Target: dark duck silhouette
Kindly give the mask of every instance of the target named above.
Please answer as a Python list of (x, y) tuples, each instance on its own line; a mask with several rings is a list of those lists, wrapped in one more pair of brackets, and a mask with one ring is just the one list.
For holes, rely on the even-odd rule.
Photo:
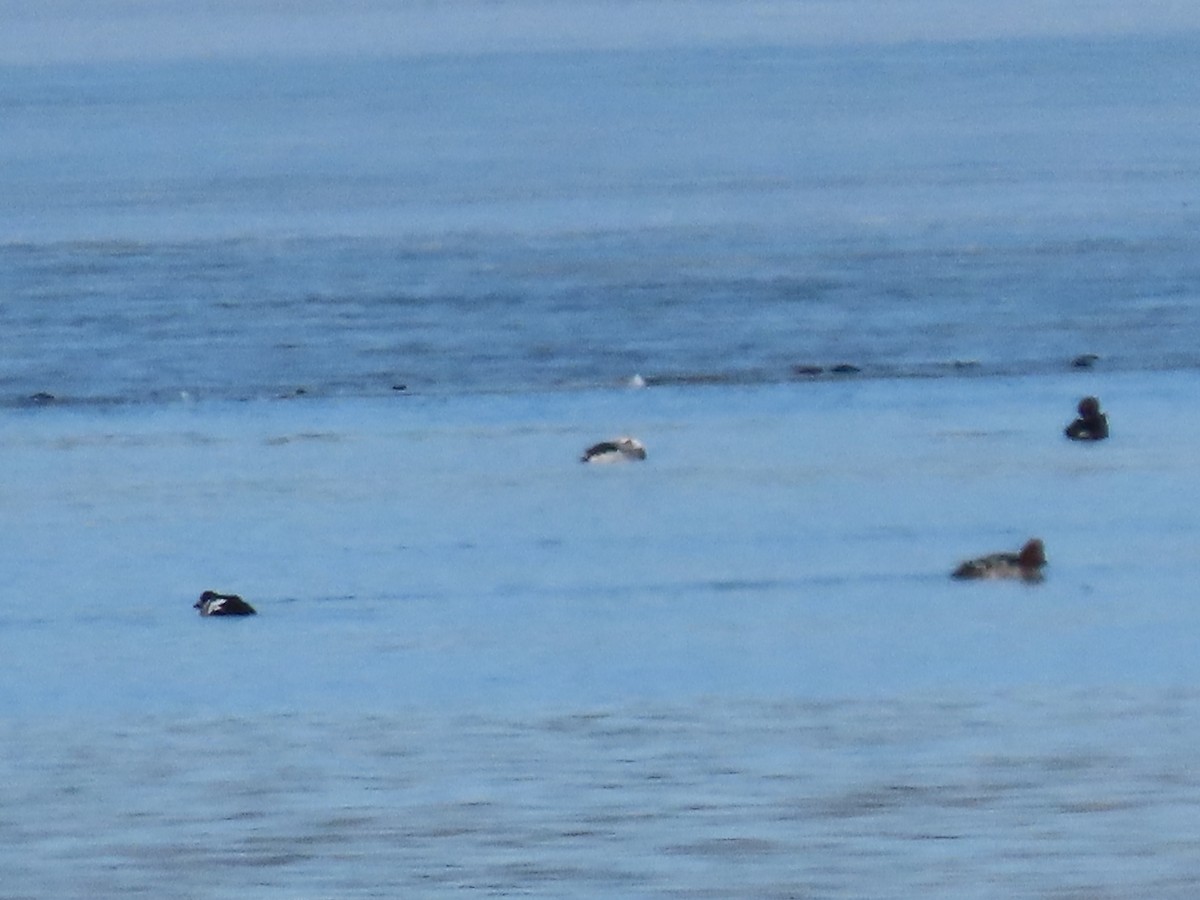
[(1065, 435), (1072, 440), (1083, 441), (1096, 441), (1106, 439), (1109, 435), (1107, 417), (1100, 409), (1100, 404), (1097, 398), (1093, 396), (1087, 396), (1080, 400), (1078, 407), (1079, 417), (1069, 424), (1064, 431)]
[(646, 459), (646, 449), (639, 440), (625, 436), (614, 440), (598, 443), (588, 448), (581, 457), (581, 462), (588, 463), (603, 463), (633, 461)]
[(1046, 560), (1043, 543), (1040, 539), (1034, 538), (1026, 542), (1018, 553), (997, 553), (963, 562), (952, 572), (952, 577), (958, 579), (989, 579), (1018, 578), (1028, 581), (1039, 581), (1043, 578), (1042, 569), (1046, 564)]
[(239, 596), (234, 594), (224, 594), (206, 590), (200, 596), (199, 600), (194, 604), (194, 608), (198, 609), (201, 616), (239, 616), (256, 615), (256, 610)]

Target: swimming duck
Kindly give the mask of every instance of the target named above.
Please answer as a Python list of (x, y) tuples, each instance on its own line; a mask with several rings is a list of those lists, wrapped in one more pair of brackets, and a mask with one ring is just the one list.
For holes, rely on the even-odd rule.
[(1080, 400), (1078, 407), (1079, 417), (1064, 429), (1065, 435), (1072, 440), (1087, 441), (1095, 441), (1107, 438), (1109, 433), (1106, 415), (1100, 411), (1100, 405), (1098, 399), (1093, 396), (1087, 396)]
[(646, 450), (641, 442), (631, 437), (626, 436), (610, 441), (600, 442), (588, 448), (581, 457), (581, 462), (588, 463), (603, 463), (642, 460), (646, 459)]
[(201, 616), (237, 616), (256, 615), (256, 610), (236, 594), (222, 594), (209, 590), (205, 590), (193, 607), (199, 610)]
[(1018, 553), (998, 553), (963, 562), (953, 571), (952, 576), (957, 579), (984, 579), (1019, 578), (1029, 581), (1040, 581), (1043, 576), (1041, 571), (1046, 563), (1043, 543), (1040, 539), (1034, 538), (1026, 542)]

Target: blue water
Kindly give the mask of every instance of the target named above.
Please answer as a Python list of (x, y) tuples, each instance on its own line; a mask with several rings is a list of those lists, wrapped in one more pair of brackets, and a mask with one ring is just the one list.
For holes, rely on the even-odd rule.
[(781, 381), (798, 365), (854, 364), (879, 374), (940, 373), (966, 360), (993, 372), (1055, 371), (1081, 352), (1099, 353), (1116, 369), (1196, 366), (1197, 190), (1192, 105), (1200, 68), (1194, 38), (1093, 41), (1048, 40), (858, 48), (752, 48), (249, 62), (176, 62), (7, 68), (0, 75), (7, 138), (0, 152), (0, 261), (5, 349), (0, 399), (11, 405), (43, 393), (68, 401), (164, 403), (181, 395), (230, 399), (295, 393), (362, 395), (394, 390), (530, 390), (610, 384), (633, 375)]
[[(1194, 398), (1200, 386), (1200, 170), (1194, 158), (1200, 33), (1002, 36), (890, 43), (796, 41), (789, 18), (777, 39), (700, 39), (694, 22), (677, 39), (514, 45), (502, 26), (494, 43), (433, 53), (348, 53), (336, 32), (328, 52), (186, 53), (175, 43), (125, 55), (109, 30), (89, 58), (64, 19), (63, 56), (0, 66), (0, 573), (0, 897), (588, 896), (737, 897), (1194, 897), (1200, 880), (1195, 748), (1199, 690)], [(1043, 584), (961, 584), (946, 577), (957, 561), (1038, 535), (1051, 559)], [(1060, 434), (1083, 393), (1102, 397), (1114, 434), (1104, 445), (1074, 446)], [(584, 446), (625, 432), (647, 443), (645, 464), (597, 469), (577, 462)], [(260, 610), (246, 621), (201, 621), (190, 605), (204, 588), (239, 591)], [(198, 21), (182, 11), (161, 18), (174, 41)]]

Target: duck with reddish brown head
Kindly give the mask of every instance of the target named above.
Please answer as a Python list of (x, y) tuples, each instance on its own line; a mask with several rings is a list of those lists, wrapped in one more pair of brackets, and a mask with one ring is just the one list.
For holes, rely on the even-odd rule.
[(1027, 581), (1040, 581), (1043, 577), (1042, 570), (1046, 563), (1043, 541), (1034, 537), (1026, 542), (1018, 553), (998, 553), (962, 562), (952, 573), (952, 577), (958, 579), (990, 579), (1017, 578)]
[(1099, 400), (1093, 396), (1087, 396), (1080, 400), (1078, 407), (1078, 413), (1079, 417), (1065, 428), (1065, 435), (1072, 440), (1081, 441), (1096, 441), (1105, 439), (1110, 435), (1106, 415), (1101, 412)]

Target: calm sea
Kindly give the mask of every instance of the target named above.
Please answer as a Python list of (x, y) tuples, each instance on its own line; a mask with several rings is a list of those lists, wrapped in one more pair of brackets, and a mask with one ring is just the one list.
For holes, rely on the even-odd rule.
[[(1200, 891), (1200, 622), (1194, 398), (1200, 388), (1199, 33), (870, 43), (710, 40), (440, 53), (149, 54), (0, 66), (0, 732), (0, 898), (493, 896), (1186, 898)], [(945, 577), (959, 558), (1018, 545), (1036, 533), (1051, 559), (1043, 585), (961, 585)], [(1099, 394), (1114, 424), (1109, 443), (1080, 448), (1060, 436), (1082, 393)], [(646, 464), (595, 470), (576, 461), (587, 444), (628, 431), (650, 447)], [(203, 588), (240, 591), (261, 613), (245, 621), (200, 620), (190, 606)]]

